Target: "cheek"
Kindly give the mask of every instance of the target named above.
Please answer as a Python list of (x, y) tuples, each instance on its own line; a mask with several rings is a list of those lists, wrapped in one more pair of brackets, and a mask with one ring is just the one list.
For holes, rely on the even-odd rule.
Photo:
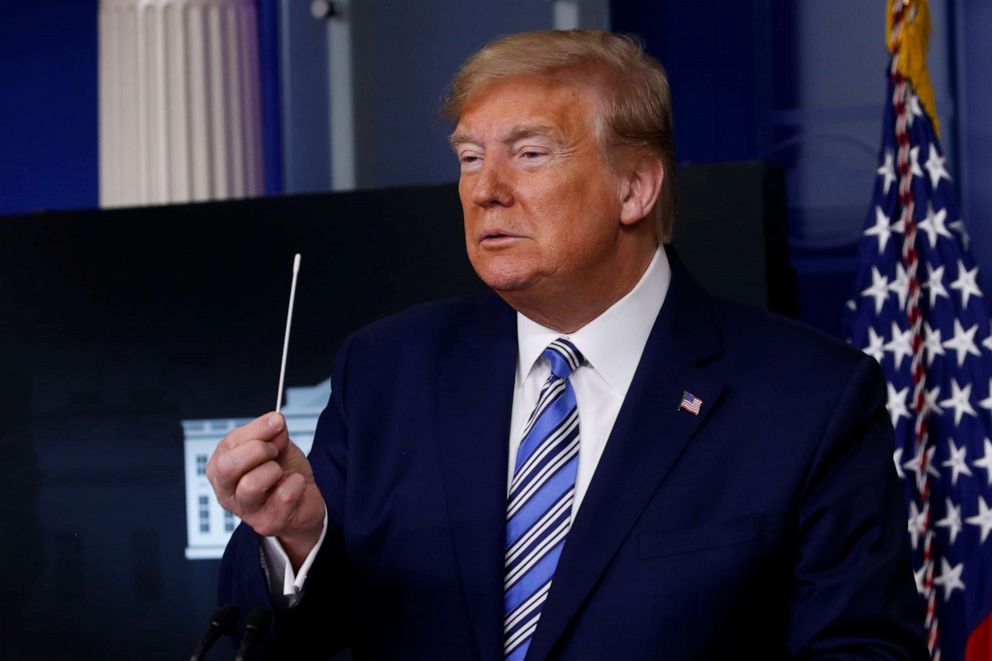
[(461, 178), (458, 185), (458, 190), (459, 198), (463, 213), (463, 217), (466, 223), (468, 222), (470, 210), (472, 206), (469, 195), (468, 186)]
[(607, 240), (614, 232), (619, 223), (619, 206), (611, 192), (596, 186), (569, 186), (560, 190), (553, 196), (548, 196), (540, 206), (535, 208), (535, 215), (545, 235), (563, 249), (568, 248), (582, 249), (592, 243)]

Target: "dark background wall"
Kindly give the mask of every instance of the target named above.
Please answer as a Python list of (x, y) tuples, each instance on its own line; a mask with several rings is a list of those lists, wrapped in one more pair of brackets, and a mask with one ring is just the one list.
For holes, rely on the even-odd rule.
[[(420, 301), (477, 291), (481, 286), (464, 257), (457, 198), (449, 186), (377, 193), (359, 192), (103, 211), (64, 212), (4, 218), (0, 225), (0, 539), (0, 659), (177, 659), (189, 654), (215, 608), (218, 560), (186, 560), (187, 524), (182, 420), (249, 418), (272, 407), (277, 385), (292, 255), (304, 252), (286, 383), (309, 386), (327, 379), (338, 343), (359, 326)], [(403, 233), (405, 241), (382, 244), (380, 236)], [(379, 258), (385, 264), (371, 272), (364, 266)], [(231, 649), (215, 656), (231, 658)]]

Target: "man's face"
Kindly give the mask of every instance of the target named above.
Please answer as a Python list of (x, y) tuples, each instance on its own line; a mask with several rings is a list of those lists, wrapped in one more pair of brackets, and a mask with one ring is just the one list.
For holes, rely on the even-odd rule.
[(597, 135), (597, 118), (600, 107), (599, 95), (592, 86), (546, 78), (514, 78), (488, 85), (462, 111), (451, 141), (460, 162), (459, 192), (463, 209), (468, 258), (483, 281), (517, 308), (542, 305), (565, 297), (582, 297), (610, 287), (610, 279), (625, 269), (613, 268), (626, 257), (620, 238), (621, 181), (606, 165)]

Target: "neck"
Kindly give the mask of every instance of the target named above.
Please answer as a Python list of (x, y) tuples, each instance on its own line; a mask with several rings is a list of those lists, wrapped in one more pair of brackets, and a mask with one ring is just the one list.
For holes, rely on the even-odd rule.
[(595, 319), (632, 290), (644, 274), (651, 262), (657, 246), (645, 243), (630, 259), (624, 261), (612, 278), (594, 279), (591, 285), (581, 289), (567, 288), (559, 292), (552, 292), (536, 300), (519, 292), (496, 292), (513, 308), (536, 323), (564, 334), (574, 333)]

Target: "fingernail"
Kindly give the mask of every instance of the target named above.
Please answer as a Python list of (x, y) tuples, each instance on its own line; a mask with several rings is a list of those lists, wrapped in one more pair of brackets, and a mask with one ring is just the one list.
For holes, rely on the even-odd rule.
[(282, 416), (276, 413), (274, 413), (269, 416), (268, 423), (269, 427), (275, 430), (282, 429)]

